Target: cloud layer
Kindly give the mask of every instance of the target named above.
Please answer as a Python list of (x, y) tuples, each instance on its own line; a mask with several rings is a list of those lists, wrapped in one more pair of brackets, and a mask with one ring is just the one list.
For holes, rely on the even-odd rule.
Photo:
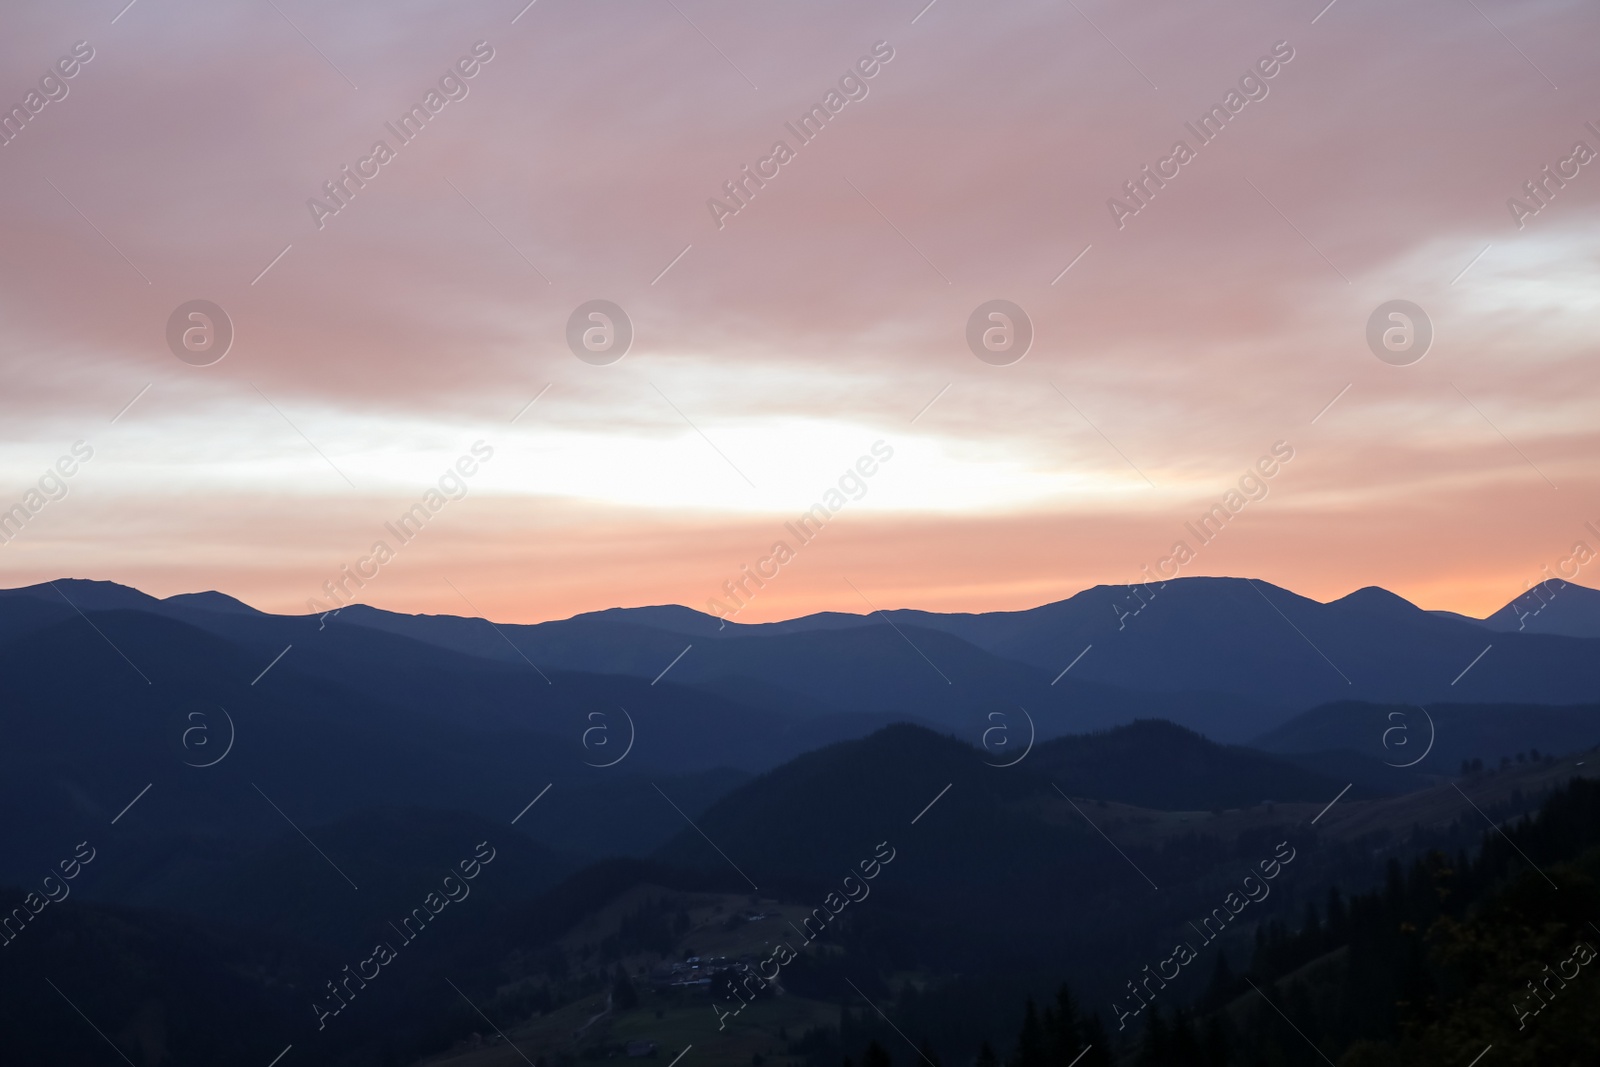
[[(126, 580), (161, 594), (216, 586), (266, 608), (294, 611), (475, 440), (493, 444), (495, 461), (364, 596), (404, 610), (465, 611), (450, 582), (496, 618), (530, 620), (627, 603), (704, 602), (877, 440), (897, 456), (742, 618), (864, 608), (850, 581), (884, 605), (980, 609), (1029, 606), (1099, 582), (1129, 581), (1278, 440), (1296, 460), (1185, 573), (1252, 573), (1324, 598), (1378, 582), (1433, 607), (1485, 613), (1518, 593), (1600, 516), (1596, 482), (1600, 172), (1560, 170), (1580, 140), (1600, 150), (1600, 76), (1589, 59), (1600, 16), (1580, 3), (1112, 3), (674, 3), (319, 5), (218, 6), (190, 2), (23, 11), (0, 48), (0, 98), (24, 108), (0, 154), (8, 195), (0, 213), (3, 508), (80, 439), (96, 457), (0, 554), (9, 585), (67, 574)], [(225, 308), (236, 336), (220, 363), (190, 367), (167, 348), (168, 315), (197, 297)], [(993, 367), (967, 349), (968, 315), (995, 297), (1023, 307), (1035, 336), (1024, 360)], [(625, 359), (595, 366), (568, 350), (568, 316), (597, 297), (623, 306), (636, 334)], [(1392, 367), (1367, 348), (1368, 316), (1394, 298), (1422, 306), (1435, 336), (1420, 362)], [(94, 54), (57, 87), (39, 81), (80, 42)]]

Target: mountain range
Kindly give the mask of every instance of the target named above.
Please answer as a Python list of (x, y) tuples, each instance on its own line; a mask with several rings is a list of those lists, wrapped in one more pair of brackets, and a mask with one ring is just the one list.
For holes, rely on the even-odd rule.
[[(318, 1041), (303, 1004), (324, 973), (355, 961), (481, 841), (502, 857), (449, 921), (458, 934), (410, 951), (403, 972), (320, 1047), (324, 1063), (387, 1063), (379, 1049), (439, 1047), (481, 1024), (469, 1012), (424, 1009), (437, 970), (502, 1013), (609, 1011), (608, 976), (694, 944), (744, 944), (735, 910), (765, 901), (796, 924), (866, 858), (892, 853), (864, 906), (834, 928), (840, 950), (806, 955), (784, 979), (806, 1004), (886, 987), (873, 974), (916, 969), (1005, 981), (1062, 973), (1099, 995), (1116, 984), (1106, 962), (1131, 965), (1223, 896), (1237, 875), (1288, 838), (1307, 855), (1261, 916), (1285, 914), (1340, 880), (1369, 885), (1395, 850), (1460, 845), (1484, 829), (1451, 783), (1459, 779), (1494, 819), (1523, 812), (1565, 776), (1582, 775), (1600, 735), (1600, 594), (1572, 585), (1549, 589), (1534, 627), (1525, 600), (1483, 620), (1425, 611), (1377, 588), (1323, 604), (1251, 579), (1185, 579), (1139, 592), (1105, 586), (1026, 612), (824, 614), (772, 624), (729, 624), (679, 606), (615, 609), (530, 626), (351, 607), (328, 617), (270, 615), (214, 591), (159, 599), (113, 583), (64, 579), (0, 593), (1, 809), (11, 813), (0, 883), (28, 889), (81, 842), (98, 851), (65, 904), (49, 906), (12, 959), (76, 959), (81, 938), (120, 930), (106, 984), (82, 992), (152, 1064), (165, 1056), (164, 1017), (207, 1036), (177, 1045), (200, 1058), (271, 1054), (260, 1035), (229, 1038), (174, 1005), (194, 975), (225, 967), (231, 1004), (217, 1013), (231, 1027), (254, 1012), (302, 1046)], [(128, 1000), (127, 983), (159, 973), (158, 1007)], [(44, 987), (26, 994), (27, 1013), (56, 1011)]]
[[(268, 615), (215, 591), (158, 599), (118, 584), (65, 579), (0, 593), (0, 674), (7, 678), (8, 745), (0, 753), (0, 799), (34, 816), (20, 823), (0, 877), (19, 876), (27, 857), (49, 853), (76, 822), (107, 820), (149, 786), (128, 828), (151, 822), (188, 841), (231, 839), (232, 862), (297, 818), (329, 822), (375, 808), (423, 807), (507, 820), (548, 787), (536, 838), (570, 858), (649, 854), (729, 790), (800, 755), (905, 721), (979, 747), (991, 765), (1051, 766), (1082, 795), (1155, 807), (1207, 809), (1305, 797), (1342, 781), (1369, 795), (1404, 792), (1473, 758), (1493, 762), (1530, 748), (1565, 753), (1599, 742), (1600, 638), (1575, 636), (1600, 617), (1600, 593), (1564, 583), (1549, 590), (1542, 632), (1504, 631), (1506, 608), (1484, 621), (1425, 611), (1377, 588), (1322, 604), (1255, 580), (1191, 578), (1148, 588), (1139, 614), (1126, 615), (1127, 588), (1100, 587), (1030, 611), (978, 615), (896, 611), (857, 616), (831, 613), (771, 624), (728, 624), (682, 607), (619, 608), (531, 626), (350, 607), (330, 617)], [(1128, 771), (1143, 748), (1163, 752), (1161, 781)], [(122, 900), (157, 903), (161, 893), (126, 885)]]
[[(1580, 704), (1600, 698), (1600, 592), (1558, 581), (1539, 586), (1545, 608), (1529, 617), (1527, 594), (1483, 620), (1423, 609), (1374, 586), (1324, 604), (1253, 579), (1191, 578), (1138, 587), (1096, 586), (1067, 600), (1024, 611), (960, 615), (898, 609), (861, 616), (824, 613), (768, 625), (728, 623), (681, 606), (612, 609), (539, 624), (495, 624), (482, 619), (400, 614), (355, 604), (327, 617), (268, 615), (214, 591), (160, 599), (111, 583), (65, 580), (0, 593), (0, 640), (85, 612), (132, 611), (184, 623), (259, 655), (262, 667), (292, 643), (305, 672), (405, 702), (451, 694), (466, 714), (497, 715), (504, 723), (526, 718), (502, 704), (509, 678), (548, 685), (551, 671), (670, 682), (793, 721), (868, 714), (963, 729), (974, 725), (973, 710), (1028, 708), (1047, 736), (1084, 732), (1146, 717), (1164, 717), (1222, 741), (1248, 741), (1316, 705), (1335, 701)], [(414, 661), (371, 668), (387, 654)]]

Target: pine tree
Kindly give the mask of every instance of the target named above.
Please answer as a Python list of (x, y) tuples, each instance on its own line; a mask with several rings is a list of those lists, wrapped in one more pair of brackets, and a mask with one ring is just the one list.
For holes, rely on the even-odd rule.
[(1175, 1015), (1171, 1039), (1171, 1050), (1166, 1062), (1175, 1067), (1202, 1067), (1200, 1047), (1191, 1018), (1185, 1011), (1178, 1010)]
[(1018, 1039), (1016, 1049), (1008, 1063), (1008, 1067), (1049, 1067), (1044, 1029), (1042, 1025), (1033, 998), (1027, 1000), (1024, 1020)]
[(1348, 935), (1348, 915), (1343, 896), (1336, 885), (1329, 890), (1327, 909), (1327, 920), (1328, 940), (1330, 947), (1335, 947), (1345, 941)]
[(639, 997), (637, 991), (625, 973), (620, 973), (619, 967), (619, 973), (612, 990), (612, 1007), (619, 1012), (631, 1010), (639, 1006)]
[(1221, 1022), (1217, 1016), (1213, 1015), (1207, 1021), (1201, 1041), (1202, 1063), (1207, 1067), (1228, 1067), (1229, 1057), (1229, 1048), (1227, 1038)]
[(1082, 1023), (1077, 1005), (1068, 986), (1064, 983), (1058, 990), (1055, 1009), (1046, 1011), (1046, 1037), (1048, 1053), (1048, 1061), (1052, 1067), (1070, 1067), (1083, 1047), (1082, 1032)]
[(1139, 1067), (1169, 1067), (1170, 1045), (1167, 1026), (1163, 1018), (1159, 1004), (1153, 1003), (1149, 1007), (1142, 1039), (1136, 1062)]
[(1302, 922), (1301, 941), (1303, 948), (1300, 959), (1294, 962), (1302, 963), (1320, 953), (1322, 946), (1322, 925), (1314, 902), (1307, 900)]
[(1228, 963), (1226, 953), (1218, 951), (1211, 979), (1206, 991), (1201, 1000), (1202, 1005), (1210, 1011), (1220, 1008), (1233, 998), (1235, 985), (1239, 984)]
[(1273, 973), (1267, 954), (1267, 931), (1265, 923), (1256, 926), (1254, 951), (1248, 973), (1263, 976)]
[(1090, 1015), (1081, 1027), (1085, 1050), (1078, 1063), (1078, 1067), (1113, 1067), (1114, 1060), (1111, 1054), (1109, 1036), (1097, 1013)]

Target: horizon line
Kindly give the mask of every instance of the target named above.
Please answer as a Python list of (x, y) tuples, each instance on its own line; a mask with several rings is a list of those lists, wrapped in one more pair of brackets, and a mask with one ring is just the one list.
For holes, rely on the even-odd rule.
[(935, 616), (976, 616), (1020, 614), (1062, 604), (1098, 589), (1133, 588), (1201, 581), (1260, 583), (1323, 606), (1340, 602), (1367, 590), (1378, 590), (1424, 612), (1452, 616), (1481, 623), (1505, 610), (1532, 591), (1555, 583), (1600, 592), (1567, 579), (1552, 578), (1533, 585), (1481, 618), (1445, 609), (1428, 609), (1380, 585), (1365, 585), (1327, 601), (1320, 601), (1265, 579), (1233, 575), (1181, 575), (1159, 582), (1101, 583), (1083, 588), (1067, 597), (1022, 608), (981, 611), (941, 611), (912, 607), (897, 607), (861, 613), (826, 609), (763, 622), (739, 622), (733, 615), (721, 616), (679, 603), (618, 605), (528, 622), (504, 622), (477, 615), (458, 615), (445, 612), (408, 612), (356, 601), (326, 611), (295, 614), (266, 611), (219, 589), (205, 589), (157, 597), (135, 586), (108, 579), (61, 577), (29, 585), (0, 588), (0, 595), (20, 593), (64, 582), (109, 585), (143, 595), (161, 604), (182, 598), (211, 595), (222, 596), (254, 612), (278, 618), (310, 618), (336, 615), (345, 609), (360, 607), (389, 614), (414, 618), (437, 617), (487, 621), (495, 625), (535, 626), (606, 613), (672, 608), (692, 612), (705, 618), (744, 627), (780, 625), (825, 615), (864, 619), (887, 612), (915, 612)]

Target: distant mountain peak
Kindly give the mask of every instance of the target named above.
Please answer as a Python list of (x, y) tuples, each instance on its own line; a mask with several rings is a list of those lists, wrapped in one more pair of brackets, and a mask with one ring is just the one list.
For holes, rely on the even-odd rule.
[(160, 603), (157, 599), (137, 589), (111, 581), (63, 577), (34, 585), (0, 591), (0, 596), (18, 596), (49, 600), (57, 603), (68, 602), (81, 610), (150, 609)]
[(1397, 594), (1378, 586), (1365, 586), (1328, 604), (1332, 607), (1341, 607), (1370, 612), (1379, 611), (1390, 614), (1398, 613), (1411, 614), (1422, 612), (1421, 608)]
[(1600, 637), (1600, 591), (1560, 579), (1550, 579), (1534, 585), (1482, 621), (1482, 625), (1492, 630), (1591, 638)]
[(162, 603), (175, 606), (188, 607), (209, 611), (236, 614), (263, 614), (258, 610), (235, 598), (217, 591), (207, 591), (178, 594), (163, 598)]
[(715, 632), (722, 628), (722, 621), (712, 615), (681, 605), (669, 604), (626, 608), (619, 607), (578, 614), (565, 621), (571, 621), (587, 619), (624, 621), (670, 631), (689, 634), (703, 634)]

